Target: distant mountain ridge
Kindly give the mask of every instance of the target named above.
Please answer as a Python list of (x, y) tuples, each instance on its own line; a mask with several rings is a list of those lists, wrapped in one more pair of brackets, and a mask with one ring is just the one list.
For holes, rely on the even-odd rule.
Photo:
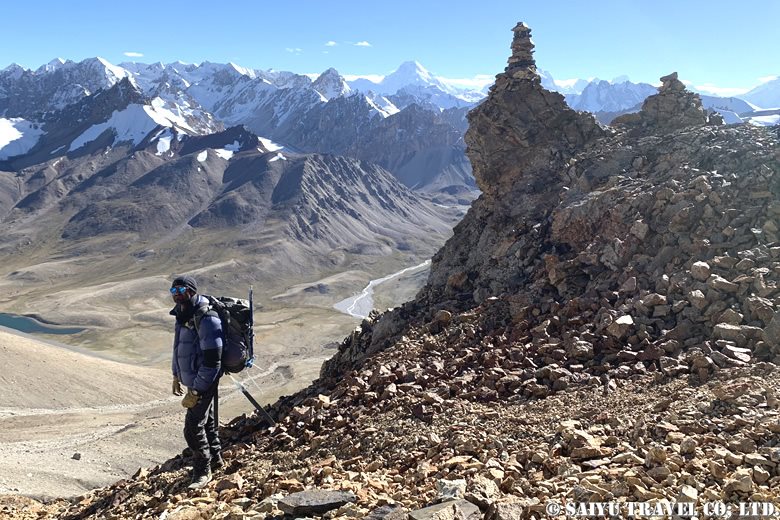
[[(7, 128), (5, 143), (0, 132), (0, 161), (32, 151), (41, 135), (37, 133), (44, 114), (60, 110), (102, 90), (110, 89), (120, 81), (126, 80), (143, 95), (153, 100), (155, 109), (166, 113), (166, 119), (177, 122), (179, 130), (191, 136), (221, 131), (227, 126), (244, 125), (257, 134), (297, 150), (314, 153), (347, 154), (352, 157), (373, 161), (373, 152), (361, 144), (375, 141), (371, 136), (383, 133), (386, 126), (400, 129), (398, 135), (381, 146), (384, 160), (376, 162), (386, 167), (394, 165), (393, 173), (411, 186), (424, 190), (446, 188), (450, 191), (474, 190), (474, 185), (461, 137), (465, 127), (465, 111), (455, 112), (461, 120), (436, 116), (450, 109), (467, 109), (473, 106), (474, 91), (462, 98), (458, 90), (444, 84), (415, 62), (409, 62), (370, 89), (351, 86), (335, 69), (328, 69), (313, 81), (307, 76), (288, 72), (252, 70), (233, 64), (204, 63), (195, 65), (178, 62), (167, 64), (124, 63), (116, 67), (99, 58), (76, 63), (57, 60), (35, 71), (25, 71), (13, 66), (0, 71), (0, 113)], [(437, 158), (432, 160), (429, 151), (420, 149), (415, 134), (425, 135), (424, 142), (436, 151)], [(382, 122), (408, 109), (407, 113), (392, 124)], [(397, 157), (387, 157), (387, 149), (397, 150)], [(448, 131), (436, 130), (436, 125), (448, 127)]]
[[(205, 236), (215, 232), (226, 251), (237, 244), (256, 242), (260, 247), (284, 250), (298, 262), (339, 249), (369, 254), (406, 249), (432, 235), (446, 235), (451, 216), (404, 186), (386, 170), (377, 165), (346, 157), (294, 153), (254, 134), (247, 127), (237, 126), (218, 132), (200, 135), (155, 111), (154, 101), (147, 98), (125, 77), (118, 83), (58, 112), (51, 112), (43, 126), (44, 134), (30, 153), (0, 162), (0, 223), (5, 239), (1, 251), (14, 256), (21, 244), (50, 245), (61, 251), (78, 243), (79, 255), (113, 251), (131, 244), (162, 238), (171, 243), (191, 229), (201, 229)], [(184, 252), (200, 244), (185, 241), (180, 246)], [(69, 120), (81, 121), (78, 125), (67, 126)], [(282, 271), (295, 265), (290, 259)]]
[[(248, 69), (235, 64), (135, 63), (112, 64), (99, 57), (78, 62), (55, 60), (31, 72), (13, 64), (0, 72), (0, 160), (13, 169), (48, 159), (43, 152), (56, 156), (64, 151), (74, 152), (72, 140), (64, 150), (46, 147), (64, 136), (51, 118), (86, 98), (125, 81), (145, 98), (152, 100), (148, 107), (130, 109), (133, 114), (121, 112), (125, 105), (107, 112), (103, 120), (81, 118), (58, 125), (62, 128), (92, 123), (80, 145), (95, 141), (108, 128), (118, 135), (97, 143), (108, 147), (129, 132), (137, 132), (136, 144), (158, 124), (178, 129), (180, 135), (204, 135), (222, 131), (226, 127), (243, 125), (259, 136), (300, 152), (344, 155), (382, 165), (409, 187), (425, 191), (462, 192), (476, 189), (462, 138), (466, 127), (465, 115), (487, 92), (461, 89), (427, 71), (419, 62), (409, 60), (378, 82), (361, 79), (348, 81), (331, 67), (314, 79), (293, 72)], [(604, 123), (621, 114), (638, 110), (643, 100), (656, 91), (652, 85), (631, 83), (624, 76), (611, 81), (557, 81), (547, 72), (539, 75), (544, 86), (564, 92), (571, 108), (593, 112)], [(703, 96), (705, 107), (720, 112), (728, 123), (776, 124), (780, 117), (771, 111), (754, 112), (754, 107), (738, 99)], [(770, 82), (753, 92), (753, 99), (767, 103), (778, 86)]]

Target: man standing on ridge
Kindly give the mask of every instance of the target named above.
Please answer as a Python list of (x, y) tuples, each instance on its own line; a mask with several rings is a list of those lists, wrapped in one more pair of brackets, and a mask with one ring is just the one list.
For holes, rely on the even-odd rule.
[[(170, 291), (176, 305), (170, 312), (176, 319), (172, 361), (173, 381), (172, 389), (174, 395), (183, 396), (182, 405), (187, 409), (184, 427), (184, 437), (193, 454), (193, 474), (190, 489), (203, 488), (212, 478), (211, 470), (222, 466), (221, 447), (214, 415), (214, 400), (221, 374), (221, 360), (223, 345), (223, 334), (220, 318), (215, 312), (211, 312), (208, 300), (197, 293), (197, 283), (191, 276), (185, 275), (174, 278)], [(186, 396), (182, 384), (187, 388)]]

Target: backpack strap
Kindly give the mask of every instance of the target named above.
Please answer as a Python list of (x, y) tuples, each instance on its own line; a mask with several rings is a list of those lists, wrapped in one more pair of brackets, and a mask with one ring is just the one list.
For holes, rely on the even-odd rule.
[(214, 310), (208, 297), (204, 297), (206, 302), (198, 306), (194, 313), (193, 318), (194, 323), (196, 332), (198, 332), (200, 324), (203, 318), (208, 315), (211, 316), (215, 316), (219, 318), (219, 314)]

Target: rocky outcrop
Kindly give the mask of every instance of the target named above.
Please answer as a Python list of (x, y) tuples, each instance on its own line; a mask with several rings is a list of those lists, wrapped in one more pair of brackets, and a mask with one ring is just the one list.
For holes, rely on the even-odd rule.
[(639, 113), (623, 115), (613, 120), (612, 125), (624, 125), (630, 127), (637, 127), (659, 133), (668, 132), (682, 128), (700, 126), (708, 123), (723, 124), (722, 118), (716, 114), (708, 114), (704, 109), (700, 98), (697, 94), (687, 91), (684, 84), (679, 80), (676, 72), (669, 75), (660, 78), (662, 84), (657, 95), (646, 98)]

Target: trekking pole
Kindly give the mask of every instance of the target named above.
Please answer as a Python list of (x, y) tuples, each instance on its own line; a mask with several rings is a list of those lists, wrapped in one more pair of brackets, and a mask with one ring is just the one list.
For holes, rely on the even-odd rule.
[(255, 408), (263, 417), (269, 426), (274, 426), (276, 423), (272, 417), (268, 413), (252, 396), (241, 382), (237, 380), (231, 375), (230, 376), (236, 386), (250, 402)]
[(215, 429), (218, 433), (219, 429), (219, 400), (218, 402), (219, 396), (219, 377), (216, 383), (216, 387), (214, 396), (213, 401), (213, 406), (214, 410), (213, 410)]
[(247, 367), (252, 367), (254, 360), (254, 332), (253, 325), (254, 327), (253, 306), (253, 287), (254, 286), (250, 285), (249, 292), (249, 328), (248, 332), (249, 340), (249, 347), (248, 358), (246, 364)]

